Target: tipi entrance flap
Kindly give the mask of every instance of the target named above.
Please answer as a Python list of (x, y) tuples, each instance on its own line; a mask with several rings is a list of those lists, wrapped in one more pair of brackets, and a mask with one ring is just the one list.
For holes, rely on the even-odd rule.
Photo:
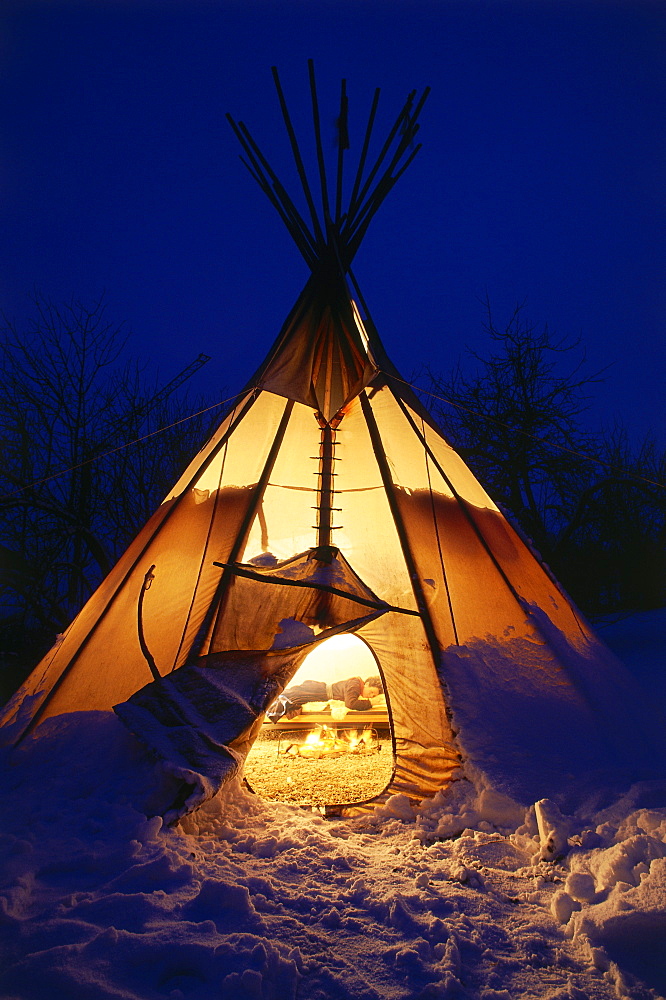
[(238, 772), (249, 750), (266, 708), (279, 694), (306, 654), (307, 646), (283, 651), (245, 655), (237, 653), (204, 657), (195, 664), (185, 666), (137, 691), (124, 703), (114, 706), (114, 710), (129, 730), (163, 762), (170, 773), (184, 782), (184, 792), (164, 816), (170, 823), (213, 796), (223, 784)]
[(206, 652), (218, 652), (232, 649), (245, 650), (271, 649), (280, 644), (281, 622), (298, 622), (309, 631), (309, 642), (318, 638), (322, 631), (384, 614), (389, 608), (366, 587), (339, 552), (328, 552), (329, 562), (323, 561), (319, 550), (312, 549), (275, 566), (264, 567), (246, 564), (230, 566), (229, 585), (211, 630), (210, 640)]

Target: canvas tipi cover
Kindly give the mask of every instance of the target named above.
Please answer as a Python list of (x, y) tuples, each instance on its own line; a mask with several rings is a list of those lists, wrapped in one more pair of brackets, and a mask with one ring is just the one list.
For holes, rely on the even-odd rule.
[[(4, 741), (20, 740), (49, 718), (70, 712), (115, 709), (127, 726), (194, 787), (179, 811), (194, 806), (240, 766), (268, 707), (315, 645), (340, 632), (353, 632), (370, 647), (383, 677), (392, 725), (396, 767), (384, 797), (399, 790), (419, 799), (445, 786), (461, 765), (521, 802), (559, 793), (563, 775), (651, 761), (654, 744), (629, 678), (595, 637), (546, 569), (494, 504), (388, 360), (365, 310), (348, 289), (352, 258), (377, 206), (413, 156), (420, 102), (411, 94), (375, 166), (366, 166), (377, 102), (376, 94), (351, 195), (343, 214), (341, 198), (347, 98), (343, 86), (336, 195), (329, 200), (323, 160), (319, 159), (323, 209), (318, 216), (276, 74), (276, 83), (312, 221), (306, 224), (244, 126), (233, 124), (247, 157), (246, 164), (287, 223), (313, 273), (261, 368), (145, 527), (4, 712)], [(315, 131), (320, 153), (316, 90), (311, 76)], [(533, 760), (543, 760), (541, 780), (535, 784)]]

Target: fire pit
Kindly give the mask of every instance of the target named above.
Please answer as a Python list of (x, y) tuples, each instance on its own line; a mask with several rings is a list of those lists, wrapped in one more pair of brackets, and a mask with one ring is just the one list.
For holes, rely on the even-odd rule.
[(310, 760), (320, 760), (324, 758), (339, 757), (349, 754), (362, 755), (369, 755), (381, 752), (381, 748), (376, 731), (368, 727), (361, 731), (348, 729), (336, 729), (326, 726), (318, 726), (304, 737), (302, 733), (290, 732), (282, 733), (277, 748), (277, 754), (290, 754)]

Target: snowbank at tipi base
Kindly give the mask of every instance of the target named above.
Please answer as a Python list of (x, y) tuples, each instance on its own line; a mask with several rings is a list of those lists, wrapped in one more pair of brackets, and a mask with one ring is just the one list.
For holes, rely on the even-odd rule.
[[(156, 767), (112, 713), (84, 713), (48, 722), (9, 760), (3, 757), (1, 785), (0, 996), (4, 1000), (428, 1000), (653, 998), (666, 995), (666, 779), (640, 783), (620, 794), (605, 786), (567, 816), (548, 798), (524, 808), (486, 785), (473, 774), (415, 808), (398, 795), (366, 817), (334, 822), (309, 811), (260, 800), (235, 782), (173, 829), (141, 812), (170, 793), (156, 778)], [(659, 645), (653, 645), (653, 671), (661, 667)], [(649, 660), (641, 628), (643, 666)]]

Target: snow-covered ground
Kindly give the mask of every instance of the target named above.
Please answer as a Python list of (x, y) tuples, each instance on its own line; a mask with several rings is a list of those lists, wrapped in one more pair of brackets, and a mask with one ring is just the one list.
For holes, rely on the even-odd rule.
[[(112, 1000), (442, 1000), (450, 998), (577, 1000), (626, 997), (642, 1000), (666, 995), (666, 779), (636, 786), (619, 798), (605, 788), (573, 816), (563, 816), (546, 800), (525, 811), (495, 793), (461, 782), (415, 810), (399, 795), (364, 819), (329, 821), (310, 811), (262, 801), (235, 784), (172, 830), (142, 812), (159, 796), (154, 766), (112, 713), (83, 713), (48, 723), (3, 765), (1, 778), (0, 993), (2, 1000)], [(656, 698), (666, 690), (662, 676), (666, 613), (638, 616), (604, 628), (602, 634)]]

